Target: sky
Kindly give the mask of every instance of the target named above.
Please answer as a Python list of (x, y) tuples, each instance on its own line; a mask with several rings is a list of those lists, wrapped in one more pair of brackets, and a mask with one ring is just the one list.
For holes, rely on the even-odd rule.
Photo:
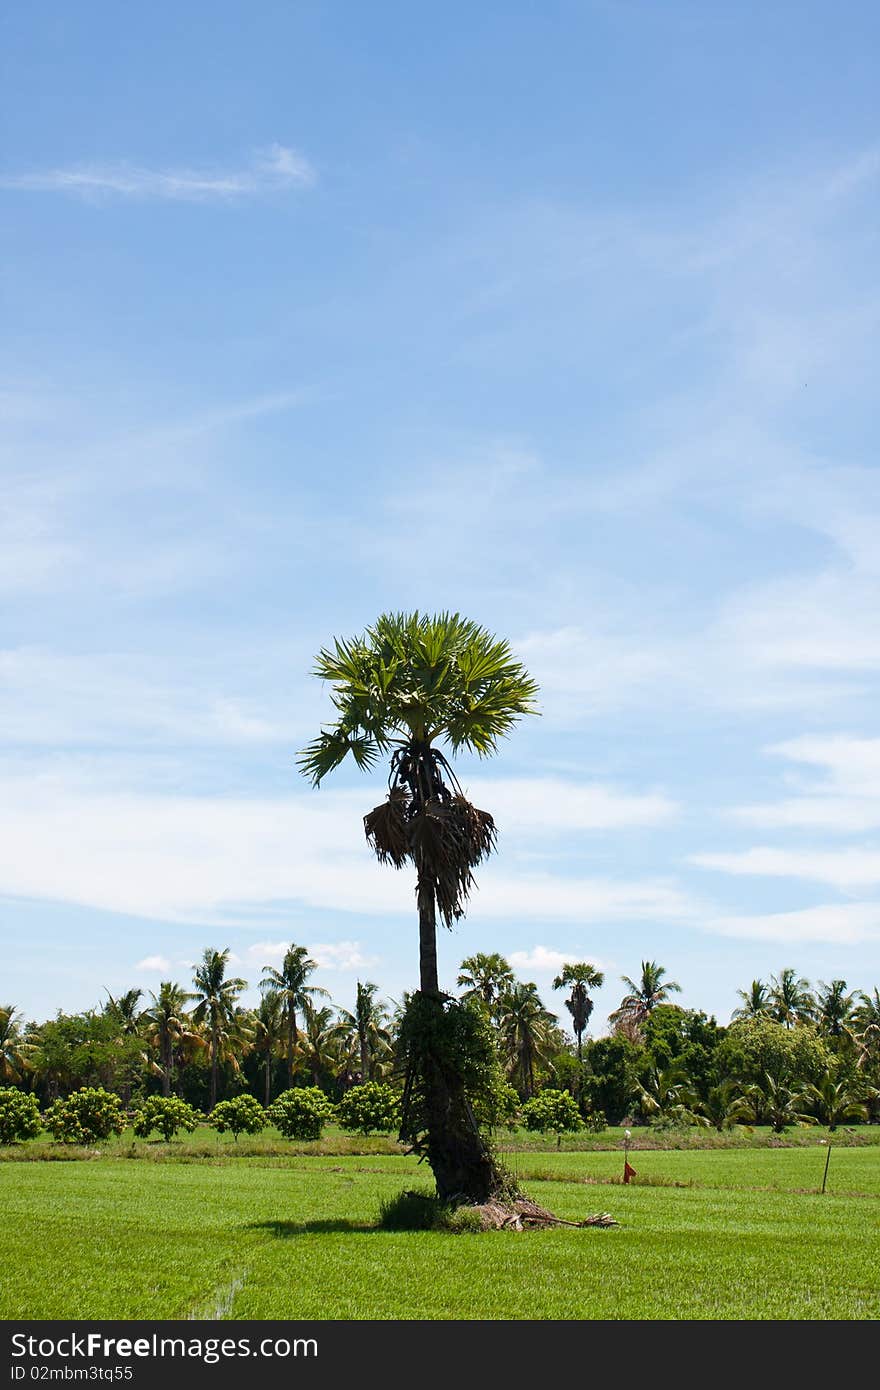
[(591, 960), (607, 974), (592, 1021), (597, 1034), (644, 959), (662, 962), (685, 1004), (728, 1020), (740, 990), (791, 965), (803, 976), (868, 990), (880, 981), (880, 494), (876, 418), (880, 317), (880, 10), (872, 3), (573, 0), (496, 4), (167, 3), (141, 7), (39, 0), (0, 19), (0, 997), (36, 1020), (171, 978), (185, 984), (205, 947), (226, 948), (254, 1003), (261, 970), (294, 942), (308, 946), (336, 1003), (351, 1008), (358, 978), (396, 1000), (418, 980), (413, 882), (372, 860), (361, 818), (384, 795), (384, 777), (343, 767), (316, 792), (298, 774), (294, 756), (332, 716), (328, 691), (310, 674), (317, 649), (392, 610), (459, 611), (507, 639), (540, 685), (540, 717), (523, 720), (491, 760), (459, 759), (461, 782), (499, 824), (498, 854), (481, 869), (467, 918), (439, 941), (441, 984), (453, 990), (462, 958), (497, 950), (565, 1016), (551, 982), (565, 960)]

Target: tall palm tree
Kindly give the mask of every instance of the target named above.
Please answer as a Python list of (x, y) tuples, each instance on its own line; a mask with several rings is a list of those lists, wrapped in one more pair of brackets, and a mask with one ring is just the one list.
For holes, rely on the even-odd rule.
[(28, 1055), (34, 1048), (25, 1040), (21, 1025), (21, 1014), (10, 1004), (0, 1006), (0, 1082), (7, 1084), (20, 1082), (30, 1067)]
[(269, 1106), (271, 1102), (272, 1061), (282, 1054), (285, 1032), (285, 1023), (283, 1003), (277, 991), (268, 990), (264, 993), (259, 1006), (252, 1017), (253, 1047), (262, 1059), (265, 1075), (265, 1107)]
[(341, 1009), (338, 1028), (353, 1031), (358, 1040), (361, 1080), (365, 1083), (373, 1078), (375, 1058), (390, 1051), (391, 1043), (391, 1034), (387, 1025), (389, 1020), (388, 1011), (375, 997), (379, 987), (375, 984), (357, 982), (355, 1009), (353, 1013)]
[(771, 1014), (774, 1019), (789, 1028), (800, 1022), (807, 1022), (814, 1016), (816, 1005), (808, 980), (797, 977), (795, 969), (789, 967), (782, 970), (778, 977), (771, 977), (770, 988)]
[(829, 984), (819, 981), (820, 988), (816, 998), (816, 1015), (820, 1031), (832, 1038), (852, 1038), (851, 1024), (856, 1007), (857, 991), (847, 992), (845, 980), (835, 979)]
[(743, 1001), (742, 1006), (733, 1011), (732, 1018), (738, 1020), (763, 1017), (770, 1018), (772, 1009), (768, 986), (759, 979), (754, 979), (748, 990), (738, 990), (737, 995)]
[(147, 1042), (158, 1055), (163, 1097), (171, 1096), (175, 1050), (185, 1043), (198, 1047), (202, 1042), (185, 1011), (185, 1005), (196, 997), (171, 981), (163, 981), (158, 994), (150, 991), (151, 1004), (143, 1011), (142, 1018)]
[(500, 996), (515, 985), (514, 974), (507, 960), (498, 953), (477, 953), (462, 960), (457, 981), (458, 986), (465, 988), (464, 998), (477, 997), (483, 1001), (490, 1016), (494, 1016)]
[(194, 967), (193, 981), (196, 1006), (193, 1012), (193, 1020), (207, 1029), (210, 1054), (210, 1077), (209, 1110), (213, 1110), (216, 1103), (221, 1052), (225, 1051), (232, 1036), (241, 1031), (241, 1022), (236, 1015), (236, 1000), (247, 987), (247, 982), (239, 977), (226, 977), (226, 968), (230, 952), (226, 947), (221, 953), (211, 948), (205, 948), (200, 966)]
[(277, 993), (281, 1000), (285, 1019), (288, 1087), (293, 1086), (294, 1058), (297, 1040), (297, 1014), (303, 1012), (306, 1004), (317, 995), (326, 996), (328, 991), (307, 983), (309, 977), (317, 967), (317, 962), (310, 958), (306, 947), (291, 943), (284, 956), (281, 969), (270, 966), (263, 967), (263, 979), (260, 985), (261, 990)]
[(572, 1024), (577, 1040), (578, 1061), (582, 1063), (582, 1037), (588, 1025), (593, 1009), (593, 1003), (589, 996), (589, 990), (601, 988), (604, 982), (604, 974), (588, 962), (564, 963), (562, 971), (553, 981), (553, 989), (561, 989), (571, 985), (571, 993), (564, 1003), (572, 1018)]
[(553, 1026), (557, 1018), (544, 1007), (533, 982), (515, 984), (499, 1001), (499, 1025), (502, 1047), (508, 1074), (526, 1100), (533, 1094), (535, 1085), (535, 1068), (540, 1061), (547, 1060), (554, 1046)]
[(300, 1035), (300, 1045), (303, 1059), (310, 1072), (313, 1086), (320, 1086), (322, 1074), (334, 1072), (338, 1054), (336, 1036), (338, 1026), (334, 1020), (334, 1009), (326, 1006), (317, 1008), (307, 999), (303, 1011), (304, 1027)]
[[(105, 1015), (113, 1019), (119, 1029), (118, 1045), (123, 1046), (127, 1039), (140, 1037), (140, 1014), (137, 1006), (144, 992), (139, 988), (133, 988), (116, 998), (107, 989), (108, 1001), (104, 1008)], [(133, 1057), (130, 1053), (126, 1058), (122, 1072), (121, 1095), (124, 1107), (130, 1105), (132, 1086), (136, 1079), (139, 1068), (147, 1064), (146, 1053), (138, 1050)]]
[(808, 1084), (798, 1097), (799, 1101), (813, 1108), (816, 1118), (833, 1132), (839, 1124), (849, 1119), (865, 1122), (868, 1117), (868, 1107), (865, 1102), (871, 1089), (856, 1084), (845, 1076), (835, 1080), (830, 1074), (826, 1074), (817, 1085)]
[(670, 993), (681, 992), (681, 987), (676, 981), (663, 981), (667, 969), (654, 961), (642, 961), (640, 978), (637, 983), (627, 976), (622, 977), (623, 983), (628, 986), (629, 991), (623, 998), (619, 1007), (609, 1017), (613, 1023), (625, 1020), (640, 1028), (657, 1006), (667, 1001)]
[(409, 1082), (401, 1131), (431, 1166), (440, 1197), (480, 1201), (501, 1188), (505, 1180), (476, 1124), (466, 1092), (463, 1067), (436, 1040), (449, 1034), (458, 1004), (440, 995), (437, 964), (437, 917), (448, 927), (464, 916), (475, 869), (496, 846), (493, 817), (469, 803), (441, 747), (488, 756), (522, 716), (534, 712), (537, 687), (505, 642), (458, 614), (425, 615), (385, 614), (359, 638), (337, 641), (319, 654), (314, 673), (331, 684), (337, 718), (300, 755), (300, 768), (316, 786), (350, 754), (365, 772), (390, 755), (389, 797), (365, 817), (365, 832), (380, 862), (415, 869), (419, 933), (420, 989), (411, 1006), (407, 1062)]

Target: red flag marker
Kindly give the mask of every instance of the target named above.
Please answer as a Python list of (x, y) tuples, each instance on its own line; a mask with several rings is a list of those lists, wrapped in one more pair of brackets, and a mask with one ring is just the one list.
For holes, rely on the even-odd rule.
[(635, 1175), (636, 1177), (636, 1170), (625, 1160), (623, 1179), (623, 1184), (628, 1184)]

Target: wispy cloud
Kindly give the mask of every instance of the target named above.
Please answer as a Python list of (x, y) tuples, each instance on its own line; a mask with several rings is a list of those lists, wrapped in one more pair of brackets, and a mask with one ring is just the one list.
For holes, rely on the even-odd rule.
[(799, 779), (798, 793), (775, 802), (740, 806), (733, 809), (732, 816), (741, 822), (763, 828), (824, 830), (840, 834), (880, 829), (880, 739), (855, 737), (847, 734), (830, 735), (804, 735), (770, 747), (766, 751), (800, 767), (816, 768), (826, 775), (818, 779)]
[(860, 903), (823, 905), (786, 912), (709, 918), (704, 924), (709, 931), (731, 937), (781, 943), (825, 943), (836, 946), (880, 941), (880, 903), (864, 902)]
[[(45, 777), (18, 776), (0, 780), (0, 893), (81, 904), (155, 920), (252, 927), (257, 913), (276, 930), (279, 914), (289, 916), (290, 904), (371, 917), (414, 913), (414, 885), (410, 876), (379, 867), (363, 840), (362, 817), (368, 794), (364, 789), (249, 800), (228, 796), (185, 796), (107, 792), (59, 772)], [(523, 870), (500, 856), (483, 870), (472, 911), (487, 919), (582, 922), (694, 921), (701, 908), (669, 878), (615, 879)], [(325, 962), (343, 968), (336, 945), (314, 946)], [(262, 939), (262, 948), (280, 950), (281, 942)]]
[[(537, 945), (530, 950), (515, 951), (509, 954), (508, 959), (511, 966), (517, 971), (531, 971), (538, 975), (559, 974), (565, 964), (585, 960), (584, 949), (564, 951), (541, 945)], [(607, 969), (606, 965), (589, 955), (590, 963), (603, 970)]]
[(830, 884), (845, 892), (880, 884), (880, 851), (854, 848), (826, 851), (811, 848), (796, 850), (765, 847), (755, 847), (742, 852), (697, 854), (690, 856), (690, 862), (704, 868), (717, 870), (731, 875), (796, 878)]
[(169, 959), (161, 955), (157, 954), (148, 956), (138, 962), (134, 968), (139, 971), (154, 972), (167, 972), (170, 968), (170, 963)]
[(149, 168), (124, 162), (84, 164), (0, 177), (0, 188), (67, 194), (87, 199), (113, 197), (193, 202), (226, 201), (288, 189), (310, 187), (316, 180), (315, 170), (308, 160), (295, 150), (276, 143), (255, 155), (247, 165), (234, 169)]

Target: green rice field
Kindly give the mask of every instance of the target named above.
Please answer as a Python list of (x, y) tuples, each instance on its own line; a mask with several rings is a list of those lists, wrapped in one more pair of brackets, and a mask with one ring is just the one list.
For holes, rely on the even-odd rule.
[[(0, 1162), (1, 1318), (422, 1319), (874, 1319), (880, 1314), (880, 1146), (835, 1135), (826, 1194), (820, 1194), (825, 1153), (815, 1129), (808, 1143), (770, 1148), (765, 1134), (750, 1147), (643, 1149), (630, 1154), (638, 1177), (624, 1188), (620, 1148), (516, 1148), (512, 1136), (503, 1156), (530, 1195), (560, 1216), (574, 1221), (607, 1210), (621, 1224), (612, 1230), (556, 1228), (550, 1230), (456, 1235), (438, 1231), (389, 1232), (377, 1227), (380, 1203), (411, 1187), (429, 1188), (431, 1175), (385, 1140), (331, 1140), (300, 1149), (266, 1140), (247, 1146), (200, 1137), (179, 1145), (132, 1145), (126, 1138), (77, 1162)], [(22, 1145), (2, 1152), (5, 1159), (66, 1155), (58, 1145)]]

